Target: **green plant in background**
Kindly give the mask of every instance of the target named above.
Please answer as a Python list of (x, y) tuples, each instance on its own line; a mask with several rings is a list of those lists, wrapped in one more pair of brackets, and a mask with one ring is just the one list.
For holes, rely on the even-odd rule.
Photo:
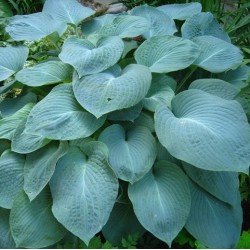
[[(1, 47), (0, 70), (1, 115), (0, 124), (0, 248), (41, 248), (61, 243), (71, 235), (73, 246), (107, 248), (112, 246), (133, 247), (140, 243), (139, 237), (147, 231), (169, 246), (184, 228), (195, 240), (195, 247), (232, 248), (237, 246), (241, 234), (242, 216), (238, 172), (248, 173), (250, 161), (250, 127), (247, 119), (249, 99), (246, 93), (249, 67), (244, 66), (242, 52), (232, 42), (211, 13), (201, 12), (201, 3), (194, 3), (154, 7), (140, 6), (120, 15), (105, 15), (93, 18), (95, 12), (73, 0), (46, 0), (42, 12), (26, 15), (17, 15), (10, 18), (6, 30), (18, 46)], [(37, 52), (32, 51), (32, 42), (50, 41)], [(104, 235), (105, 243), (96, 234), (100, 232)]]

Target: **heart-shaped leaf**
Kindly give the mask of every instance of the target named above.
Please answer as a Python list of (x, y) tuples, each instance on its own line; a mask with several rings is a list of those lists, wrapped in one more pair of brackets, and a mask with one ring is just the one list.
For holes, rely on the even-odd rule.
[(72, 75), (72, 70), (71, 66), (59, 61), (46, 61), (48, 62), (41, 63), (29, 68), (26, 68), (18, 72), (16, 76), (16, 79), (22, 83), (26, 85), (34, 87), (39, 86), (41, 86), (47, 84), (52, 84), (60, 82), (71, 79)]
[(155, 164), (152, 171), (145, 175), (143, 179), (140, 180), (132, 185), (129, 185), (128, 193), (133, 205), (135, 214), (140, 222), (144, 227), (146, 229), (160, 239), (165, 242), (170, 246), (173, 240), (184, 226), (188, 217), (191, 204), (191, 200), (187, 177), (181, 169), (176, 165), (172, 163), (164, 161), (160, 161)]
[(117, 73), (121, 71), (117, 65), (114, 67), (119, 69), (118, 71), (114, 70), (114, 68), (98, 74), (95, 74), (83, 77), (79, 80), (75, 79), (73, 83), (73, 88), (76, 98), (81, 105), (87, 110), (98, 118), (107, 113), (117, 110), (131, 107), (135, 105), (141, 101), (146, 95), (150, 87), (151, 81), (151, 73), (147, 67), (141, 65), (129, 64), (121, 73)]
[(79, 105), (74, 96), (71, 84), (60, 84), (54, 88), (48, 95), (33, 108), (29, 115), (24, 132), (28, 133), (42, 136), (46, 138), (57, 140), (70, 140), (87, 137), (89, 136), (102, 126), (105, 120), (104, 116), (99, 119), (97, 119), (91, 114), (87, 112)]
[(94, 235), (101, 230), (106, 223), (108, 219), (115, 202), (118, 191), (118, 181), (109, 165), (107, 161), (108, 151), (105, 145), (100, 142), (92, 142), (88, 143), (85, 143), (81, 150), (76, 147), (72, 147), (67, 154), (62, 157), (58, 162), (55, 172), (50, 183), (51, 190), (53, 198), (53, 205), (52, 209), (53, 213), (60, 223), (61, 223), (70, 231), (81, 239), (87, 244)]
[(156, 147), (156, 141), (150, 131), (145, 127), (136, 127), (126, 132), (121, 125), (114, 124), (104, 130), (99, 137), (99, 140), (105, 143), (109, 150), (109, 162), (116, 174), (120, 179), (134, 183), (140, 179), (150, 170), (154, 163), (157, 154)]
[(197, 89), (192, 89), (179, 93), (172, 101), (172, 113), (167, 107), (163, 106), (159, 107), (155, 114), (155, 128), (159, 139), (163, 146), (175, 157), (202, 169), (216, 171), (238, 171), (248, 172), (250, 161), (250, 127), (243, 109), (237, 101), (226, 100)]
[(98, 73), (114, 65), (120, 58), (123, 52), (124, 44), (120, 37), (103, 37), (99, 39), (96, 45), (92, 44), (89, 40), (72, 37), (67, 39), (63, 44), (62, 51), (59, 55), (59, 57), (62, 61), (71, 65), (76, 69), (80, 77), (90, 74)]
[(196, 60), (200, 53), (198, 46), (189, 40), (183, 38), (172, 36), (165, 35), (163, 36), (156, 36), (149, 39), (143, 42), (135, 52), (135, 58), (138, 64), (140, 64), (150, 67), (151, 72), (164, 73), (175, 71), (186, 68), (192, 64)]
[(23, 46), (18, 46), (20, 47), (1, 47), (0, 50), (1, 57), (0, 58), (0, 81), (2, 81), (6, 79), (12, 75), (16, 72), (22, 69), (24, 64), (27, 59), (29, 51), (27, 47)]

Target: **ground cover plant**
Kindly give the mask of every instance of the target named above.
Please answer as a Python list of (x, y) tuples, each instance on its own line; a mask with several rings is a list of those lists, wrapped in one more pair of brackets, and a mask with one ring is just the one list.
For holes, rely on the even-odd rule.
[[(0, 130), (0, 248), (41, 248), (55, 245), (66, 240), (74, 246), (76, 237), (80, 238), (83, 248), (93, 244), (101, 248), (115, 246), (132, 247), (136, 241), (131, 235), (141, 235), (147, 231), (171, 247), (177, 236), (186, 231), (203, 246), (211, 248), (234, 248), (238, 243), (242, 226), (242, 213), (238, 173), (249, 174), (250, 156), (249, 95), (249, 68), (244, 64), (242, 51), (232, 43), (228, 35), (209, 12), (203, 12), (200, 3), (179, 4), (154, 7), (145, 5), (136, 7), (126, 13), (115, 15), (108, 14), (97, 17), (92, 9), (83, 6), (73, 0), (46, 0), (42, 12), (26, 15), (15, 15), (9, 19), (6, 31), (12, 40), (8, 46), (0, 48), (1, 111)], [(105, 239), (104, 245), (94, 236), (100, 232)], [(34, 43), (42, 45), (34, 50)]]

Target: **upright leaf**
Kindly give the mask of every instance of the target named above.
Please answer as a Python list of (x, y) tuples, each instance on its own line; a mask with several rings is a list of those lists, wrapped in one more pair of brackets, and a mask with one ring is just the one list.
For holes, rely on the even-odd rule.
[(192, 89), (180, 93), (172, 100), (172, 113), (165, 105), (158, 108), (155, 114), (155, 126), (156, 132), (160, 141), (174, 157), (182, 160), (202, 169), (216, 171), (238, 171), (248, 172), (250, 160), (250, 127), (243, 109), (239, 103), (235, 101), (222, 99), (222, 98), (212, 95), (197, 89)]
[(18, 71), (22, 69), (24, 64), (27, 59), (29, 51), (28, 47), (23, 46), (19, 46), (17, 47), (1, 47), (0, 50), (1, 57), (0, 58), (0, 81), (2, 81), (6, 79)]
[(145, 127), (135, 127), (129, 131), (125, 131), (123, 127), (117, 124), (115, 124), (110, 126), (103, 131), (99, 137), (99, 140), (105, 143), (109, 150), (109, 162), (112, 168), (116, 174), (120, 179), (134, 183), (140, 179), (150, 170), (154, 163), (157, 154), (156, 147), (156, 141), (150, 131)]
[(196, 60), (200, 53), (198, 46), (189, 40), (183, 38), (172, 36), (165, 35), (163, 36), (156, 36), (149, 39), (142, 43), (136, 51), (135, 54), (135, 58), (138, 64), (140, 64), (150, 67), (151, 72), (164, 73), (175, 71), (186, 68), (192, 64)]
[(132, 185), (130, 185), (128, 191), (129, 197), (132, 202), (136, 216), (145, 229), (146, 229), (160, 239), (165, 242), (170, 246), (173, 240), (184, 226), (189, 214), (191, 204), (191, 200), (187, 177), (178, 166), (172, 163), (164, 161), (161, 161), (156, 163), (152, 170), (140, 180)]
[(26, 127), (27, 128), (23, 131), (28, 133), (42, 136), (46, 138), (57, 140), (69, 140), (81, 138), (89, 136), (102, 126), (105, 120), (105, 117), (101, 117), (100, 119), (96, 119), (93, 115), (83, 110), (76, 100), (74, 96), (71, 84), (60, 84), (53, 89), (44, 99), (37, 104), (35, 106), (30, 113), (27, 122)]
[(101, 230), (106, 223), (108, 219), (116, 199), (118, 191), (118, 181), (108, 164), (107, 159), (108, 155), (108, 151), (104, 144), (99, 142), (90, 142), (90, 143), (83, 144), (82, 150), (76, 147), (72, 147), (68, 153), (59, 160), (54, 174), (50, 183), (51, 190), (53, 198), (53, 205), (52, 209), (53, 213), (60, 223), (61, 223), (70, 231), (81, 239), (87, 244), (94, 235)]
[(65, 228), (62, 227), (54, 217), (51, 211), (52, 200), (50, 195), (49, 188), (45, 188), (35, 200), (31, 202), (23, 191), (18, 194), (15, 199), (13, 205), (10, 215), (10, 223), (11, 231), (17, 247), (28, 248), (43, 248), (52, 245), (62, 239), (66, 232)]

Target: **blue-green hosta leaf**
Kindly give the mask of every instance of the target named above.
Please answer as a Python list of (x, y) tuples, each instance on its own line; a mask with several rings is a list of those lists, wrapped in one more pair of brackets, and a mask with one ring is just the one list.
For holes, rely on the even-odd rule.
[(99, 39), (96, 46), (89, 41), (85, 39), (81, 39), (73, 37), (66, 39), (63, 45), (62, 51), (59, 55), (59, 57), (62, 61), (71, 65), (76, 69), (80, 77), (90, 74), (98, 73), (114, 65), (120, 58), (123, 52), (124, 44), (120, 37), (104, 37)]
[(99, 140), (105, 143), (109, 150), (109, 162), (112, 168), (115, 172), (118, 178), (133, 183), (140, 179), (150, 170), (154, 163), (157, 154), (156, 145), (156, 141), (150, 131), (145, 127), (136, 127), (126, 132), (121, 125), (114, 124), (104, 130), (99, 137)]
[(146, 229), (160, 239), (165, 242), (170, 246), (173, 240), (184, 226), (189, 214), (191, 204), (191, 200), (187, 177), (177, 165), (166, 161), (160, 161), (155, 164), (152, 171), (145, 175), (143, 179), (140, 180), (132, 185), (129, 185), (128, 193), (129, 197), (132, 202), (136, 216), (145, 229)]
[(112, 22), (105, 25), (101, 28), (98, 34), (101, 36), (117, 36), (122, 38), (139, 36), (148, 31), (150, 27), (150, 25), (147, 19), (143, 17), (138, 16), (122, 15), (123, 16), (118, 16), (113, 19)]
[(76, 98), (81, 105), (87, 110), (98, 118), (107, 113), (117, 110), (131, 107), (135, 105), (141, 101), (146, 95), (150, 87), (151, 81), (151, 74), (150, 70), (146, 67), (142, 65), (130, 64), (125, 68), (118, 75), (113, 73), (112, 71), (114, 67), (102, 73), (85, 76), (80, 79), (76, 79), (73, 83), (73, 88)]
[(163, 5), (156, 8), (169, 16), (173, 19), (181, 20), (185, 20), (193, 15), (198, 13), (201, 12), (202, 8), (202, 6), (200, 3), (196, 2), (191, 2), (193, 3), (179, 4), (171, 4)]
[(26, 128), (24, 132), (28, 133), (42, 136), (46, 138), (57, 140), (70, 140), (87, 137), (94, 133), (98, 129), (102, 126), (105, 121), (105, 116), (101, 117), (100, 119), (96, 119), (93, 115), (87, 112), (79, 105), (74, 96), (71, 84), (60, 84), (53, 89), (44, 99), (37, 104), (35, 106), (30, 113), (27, 121)]
[(51, 210), (52, 200), (49, 188), (45, 188), (34, 201), (30, 202), (28, 197), (24, 191), (20, 192), (16, 197), (13, 203), (13, 206), (10, 215), (10, 225), (12, 234), (17, 247), (26, 248), (41, 248), (45, 247), (50, 246), (62, 239), (66, 233), (65, 229), (54, 217)]
[(143, 233), (145, 230), (141, 225), (136, 217), (134, 213), (133, 208), (131, 203), (120, 203), (116, 202), (111, 213), (108, 221), (104, 227), (103, 226), (102, 232), (106, 240), (110, 242), (112, 244), (117, 246), (117, 245), (121, 244), (122, 240), (122, 238), (126, 238), (130, 235), (135, 235), (135, 234), (139, 235)]
[(200, 53), (198, 46), (189, 40), (183, 38), (172, 36), (165, 35), (163, 36), (156, 36), (149, 39), (142, 43), (135, 53), (135, 58), (138, 64), (140, 64), (150, 67), (151, 72), (164, 73), (175, 71), (186, 68), (192, 64), (198, 57)]
[(129, 127), (139, 126), (143, 126), (148, 128), (151, 133), (154, 133), (155, 132), (155, 128), (153, 116), (149, 113), (145, 112), (142, 111), (139, 117), (135, 119), (135, 120), (132, 124), (131, 122)]
[(204, 245), (210, 248), (229, 248), (227, 249), (235, 248), (240, 236), (242, 223), (242, 209), (241, 209), (239, 193), (238, 194), (238, 200), (236, 205), (232, 206), (219, 200), (208, 193), (199, 187), (190, 180), (191, 198), (192, 198), (190, 214), (185, 227), (196, 239)]
[(238, 171), (248, 172), (250, 160), (250, 127), (243, 109), (237, 101), (230, 100), (226, 100), (197, 89), (191, 89), (180, 93), (172, 100), (172, 113), (167, 107), (163, 106), (159, 107), (155, 114), (155, 128), (159, 139), (163, 146), (175, 157), (202, 169), (216, 171)]
[(233, 45), (218, 38), (211, 36), (198, 36), (200, 37), (195, 37), (192, 41), (198, 45), (201, 51), (199, 57), (195, 60), (194, 64), (206, 70), (211, 72), (216, 73), (222, 72), (234, 67), (237, 64), (241, 62), (243, 58), (242, 53), (239, 48)]
[(23, 69), (17, 73), (16, 78), (18, 81), (26, 85), (34, 87), (48, 84), (52, 84), (60, 82), (71, 79), (72, 77), (72, 67), (69, 65), (59, 61), (48, 61), (40, 64), (36, 64), (35, 66), (28, 68)]
[(13, 136), (16, 129), (22, 121), (22, 120), (26, 119), (34, 105), (33, 103), (29, 103), (15, 113), (2, 119), (0, 119), (0, 138), (8, 139), (11, 140)]
[(123, 53), (122, 58), (125, 58), (128, 53), (133, 50), (137, 48), (138, 48), (138, 43), (134, 40), (127, 41), (125, 40), (123, 41), (124, 43), (124, 49)]
[(12, 115), (24, 107), (26, 104), (31, 103), (36, 103), (37, 97), (34, 93), (30, 92), (26, 93), (28, 94), (17, 96), (19, 97), (13, 98), (7, 98), (3, 100), (0, 104), (0, 110), (2, 117), (6, 117)]
[(104, 144), (100, 142), (91, 142), (86, 144), (80, 149), (76, 147), (72, 147), (66, 155), (65, 155), (58, 161), (56, 169), (50, 183), (51, 190), (53, 198), (53, 205), (52, 209), (53, 213), (60, 223), (61, 223), (70, 231), (81, 239), (87, 244), (94, 235), (101, 230), (106, 223), (113, 207), (118, 193), (118, 181), (107, 161), (108, 155), (108, 150)]
[(223, 40), (230, 43), (230, 39), (228, 35), (223, 29), (218, 22), (214, 17), (212, 13), (208, 12), (202, 12), (192, 16), (186, 20), (181, 29), (182, 35), (182, 37), (189, 39), (193, 39), (195, 37), (206, 35), (213, 36)]
[(25, 159), (24, 155), (20, 155), (12, 152), (8, 152), (0, 157), (0, 207), (8, 208), (11, 209), (13, 200), (17, 193), (23, 189), (23, 171), (24, 167)]
[(157, 154), (156, 161), (167, 161), (175, 164), (179, 164), (178, 163), (177, 159), (176, 159), (169, 153), (165, 147), (163, 147), (161, 143), (157, 141)]
[(10, 231), (9, 220), (10, 211), (6, 209), (0, 208), (0, 248), (3, 249), (12, 249), (16, 248), (16, 245), (14, 241)]
[(175, 91), (177, 86), (177, 82), (171, 77), (165, 74), (163, 74), (153, 73), (152, 76), (152, 83), (155, 82), (156, 82), (160, 85), (166, 85), (170, 87), (173, 91)]
[(28, 56), (29, 50), (27, 47), (23, 46), (18, 46), (20, 47), (1, 47), (0, 50), (1, 57), (0, 58), (0, 81), (2, 81), (6, 79), (12, 75), (16, 72), (22, 69), (25, 62)]
[(9, 20), (9, 24), (7, 25), (6, 30), (14, 40), (19, 41), (26, 40), (35, 41), (47, 36), (54, 32), (58, 32), (60, 36), (66, 29), (66, 25), (65, 25), (58, 21), (52, 18), (49, 14), (42, 12), (37, 12), (39, 13), (35, 13), (26, 15), (14, 15), (16, 16), (10, 18)]
[(95, 11), (90, 8), (86, 7), (81, 4), (76, 0), (60, 0), (62, 1), (54, 0), (46, 0), (42, 11), (46, 13), (47, 13), (60, 22), (65, 23), (65, 24), (70, 23), (76, 25), (78, 25), (80, 21), (81, 21), (86, 18), (91, 16), (91, 15), (95, 14)]
[(26, 161), (24, 167), (24, 190), (29, 197), (30, 201), (34, 200), (37, 196), (47, 184), (50, 180), (54, 172), (57, 161), (67, 152), (67, 143), (65, 142), (57, 143), (59, 142), (53, 142), (43, 148), (26, 156)]
[(225, 99), (232, 100), (240, 91), (240, 89), (229, 83), (225, 81), (218, 79), (208, 78), (210, 79), (199, 79), (194, 81), (190, 84), (189, 89), (199, 89), (206, 92), (220, 97)]
[(211, 171), (200, 169), (193, 166), (187, 163), (183, 162), (183, 166), (185, 171), (188, 175), (196, 184), (209, 193), (218, 199), (233, 206), (234, 205), (238, 202), (239, 182), (238, 173), (233, 172)]
[(149, 6), (137, 6), (131, 10), (131, 15), (144, 17), (144, 18), (148, 20), (150, 24), (150, 28), (148, 32), (141, 34), (147, 39), (153, 36), (160, 35), (172, 35), (177, 32), (177, 31), (174, 20), (172, 19), (161, 11), (156, 9), (156, 8)]

